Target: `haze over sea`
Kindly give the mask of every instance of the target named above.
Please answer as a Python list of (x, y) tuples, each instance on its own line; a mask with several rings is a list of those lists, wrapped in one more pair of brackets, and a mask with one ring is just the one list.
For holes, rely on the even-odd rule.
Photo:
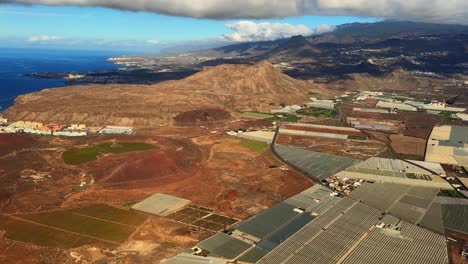
[(106, 61), (107, 58), (122, 55), (121, 53), (94, 51), (47, 50), (39, 49), (0, 49), (0, 112), (13, 105), (16, 96), (41, 90), (47, 88), (53, 88), (66, 86), (65, 80), (58, 80), (31, 78), (24, 76), (24, 74), (38, 72), (77, 72), (104, 71), (118, 68), (119, 67)]

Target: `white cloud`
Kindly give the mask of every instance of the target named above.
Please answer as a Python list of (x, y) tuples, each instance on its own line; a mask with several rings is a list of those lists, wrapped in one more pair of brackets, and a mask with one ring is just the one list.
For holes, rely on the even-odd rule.
[(55, 36), (41, 35), (43, 36), (33, 36), (28, 39), (29, 42), (39, 42), (52, 41), (63, 40), (64, 38), (65, 37)]
[(241, 18), (266, 18), (308, 15), (339, 15), (403, 19), (422, 21), (429, 21), (449, 23), (454, 22), (468, 24), (468, 0), (462, 0), (234, 0), (136, 0), (132, 1), (128, 0), (0, 0), (0, 3), (33, 4), (53, 5), (96, 6), (135, 11), (145, 11), (163, 14), (189, 17), (222, 19)]
[(260, 41), (274, 40), (283, 38), (287, 38), (298, 35), (303, 35), (305, 36), (333, 31), (336, 27), (323, 24), (314, 29), (312, 29), (304, 25), (293, 25), (286, 23), (256, 23), (252, 21), (242, 21), (226, 25), (228, 28), (234, 31), (234, 33), (222, 36), (227, 41), (239, 42)]
[(159, 41), (154, 39), (149, 39), (151, 40), (147, 40), (146, 43), (150, 45), (156, 45), (160, 43)]

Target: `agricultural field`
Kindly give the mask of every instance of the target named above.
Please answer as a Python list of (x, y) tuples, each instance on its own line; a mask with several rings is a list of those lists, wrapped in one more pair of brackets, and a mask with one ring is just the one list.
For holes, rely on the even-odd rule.
[(260, 119), (264, 119), (273, 118), (274, 116), (274, 115), (266, 113), (257, 112), (251, 111), (253, 112), (241, 112), (243, 116), (253, 118)]
[[(130, 235), (145, 221), (147, 217), (141, 214), (104, 205), (93, 205), (81, 208), (30, 214), (22, 214), (7, 216), (0, 216), (0, 228), (6, 230), (6, 237), (11, 239), (43, 246), (51, 246), (63, 248), (71, 248), (87, 244), (91, 244), (108, 247), (116, 247), (127, 240)], [(32, 231), (35, 235), (31, 236)]]
[(3, 237), (13, 240), (29, 243), (40, 246), (64, 248), (71, 248), (78, 247), (83, 245), (90, 244), (112, 247), (114, 245), (90, 238), (71, 233), (49, 228), (41, 225), (39, 225), (8, 216), (4, 216), (0, 215), (0, 229), (5, 230), (6, 231)]
[(312, 151), (333, 155), (364, 160), (374, 156), (383, 157), (389, 157), (390, 154), (385, 143), (370, 139), (364, 140), (358, 140), (354, 139), (350, 140), (340, 140), (316, 137), (294, 136), (281, 134), (277, 140), (278, 144), (301, 148)]
[(416, 159), (420, 160), (424, 158), (426, 146), (427, 141), (424, 139), (413, 137), (401, 135), (390, 135), (389, 137), (391, 146), (396, 153), (402, 158), (407, 158)]
[(323, 117), (332, 118), (337, 116), (337, 112), (333, 110), (324, 109), (314, 108), (306, 108), (298, 111), (297, 113), (303, 115), (319, 117)]
[(290, 114), (283, 113), (285, 114), (275, 114), (274, 117), (268, 119), (266, 120), (275, 121), (283, 121), (285, 122), (296, 123), (300, 121), (303, 118), (296, 115)]
[(117, 143), (111, 142), (101, 144), (84, 148), (73, 148), (66, 151), (62, 154), (62, 158), (64, 162), (70, 165), (78, 165), (82, 164), (96, 160), (98, 156), (109, 154), (119, 154), (137, 151), (142, 151), (156, 149), (159, 147), (157, 146), (140, 142), (119, 142)]
[(242, 139), (241, 145), (246, 148), (247, 148), (252, 151), (257, 152), (261, 152), (265, 151), (268, 147), (268, 144), (264, 142), (248, 139)]

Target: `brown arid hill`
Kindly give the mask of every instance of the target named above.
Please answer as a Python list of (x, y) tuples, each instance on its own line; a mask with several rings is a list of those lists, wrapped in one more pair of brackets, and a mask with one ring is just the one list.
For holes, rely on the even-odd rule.
[(355, 73), (346, 75), (343, 79), (328, 84), (328, 88), (335, 90), (352, 90), (356, 91), (361, 90), (369, 90), (389, 92), (393, 92), (418, 98), (425, 98), (442, 100), (446, 100), (458, 96), (457, 103), (460, 106), (468, 106), (468, 90), (464, 87), (452, 82), (450, 79), (439, 79), (413, 75), (401, 68), (395, 68), (395, 69), (381, 76), (376, 76), (365, 73)]
[(28, 121), (53, 122), (63, 124), (83, 123), (89, 125), (120, 125), (140, 127), (145, 127), (174, 124), (174, 118), (178, 123), (186, 121), (192, 124), (224, 120), (231, 117), (230, 113), (239, 110), (251, 110), (268, 111), (272, 104), (277, 105), (281, 103), (292, 104), (302, 104), (308, 101), (306, 94), (310, 92), (330, 94), (335, 94), (327, 89), (319, 88), (311, 83), (294, 79), (283, 74), (270, 64), (265, 61), (254, 65), (223, 65), (201, 72), (179, 81), (170, 81), (152, 85), (98, 85), (76, 86), (54, 89), (49, 89), (21, 96), (16, 99), (14, 106), (4, 111), (4, 116), (13, 121), (23, 120)]

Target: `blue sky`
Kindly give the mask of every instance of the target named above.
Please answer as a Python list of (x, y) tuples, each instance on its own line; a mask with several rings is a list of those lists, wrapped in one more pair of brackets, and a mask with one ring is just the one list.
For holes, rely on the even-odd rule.
[[(9, 5), (0, 5), (0, 47), (49, 48), (80, 49), (103, 49), (126, 50), (138, 49), (157, 52), (161, 46), (196, 41), (208, 41), (217, 39), (226, 34), (231, 34), (232, 30), (228, 28), (225, 24), (235, 23), (241, 20), (218, 20), (168, 16), (153, 13), (124, 11), (104, 8), (84, 7), (73, 7), (27, 6), (7, 4)], [(302, 16), (280, 19), (250, 20), (256, 23), (266, 22), (273, 23), (286, 23), (294, 25), (303, 24), (310, 28), (314, 28), (320, 24), (338, 25), (353, 22), (375, 22), (376, 18), (364, 18), (337, 16)], [(30, 37), (47, 36), (57, 38), (41, 41), (30, 41)]]

